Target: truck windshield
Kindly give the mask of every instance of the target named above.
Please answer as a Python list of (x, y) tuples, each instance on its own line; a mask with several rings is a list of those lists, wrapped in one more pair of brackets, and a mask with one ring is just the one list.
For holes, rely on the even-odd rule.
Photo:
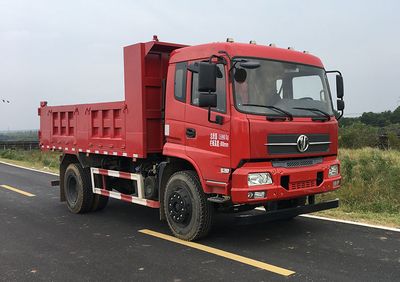
[(242, 112), (261, 115), (279, 115), (274, 108), (278, 108), (294, 116), (302, 117), (331, 116), (334, 114), (331, 97), (326, 76), (324, 69), (311, 66), (285, 62), (274, 61), (263, 59), (253, 59), (250, 60), (260, 62), (260, 67), (253, 69), (241, 69), (239, 63), (234, 70), (234, 88), (236, 108)]

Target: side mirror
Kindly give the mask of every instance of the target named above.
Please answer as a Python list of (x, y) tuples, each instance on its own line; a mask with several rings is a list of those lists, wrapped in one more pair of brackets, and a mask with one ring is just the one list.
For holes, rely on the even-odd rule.
[(216, 94), (200, 93), (199, 96), (199, 107), (217, 107), (217, 96)]
[(345, 102), (342, 100), (337, 100), (337, 110), (339, 111), (343, 111), (345, 107)]
[(342, 99), (344, 95), (344, 91), (343, 78), (341, 75), (336, 75), (336, 84), (337, 94), (337, 98)]
[(201, 92), (215, 92), (216, 90), (217, 69), (217, 65), (215, 64), (210, 63), (206, 62), (201, 62), (200, 61), (198, 71), (199, 75), (198, 84), (198, 91)]

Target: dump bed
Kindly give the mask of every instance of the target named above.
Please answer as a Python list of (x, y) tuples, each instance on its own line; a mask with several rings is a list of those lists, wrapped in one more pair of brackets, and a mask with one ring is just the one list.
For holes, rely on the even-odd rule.
[(61, 150), (67, 153), (75, 153), (82, 152), (123, 156), (135, 158), (145, 158), (150, 153), (161, 153), (163, 145), (163, 119), (162, 115), (163, 107), (163, 85), (165, 84), (170, 53), (174, 50), (185, 46), (171, 43), (160, 42), (156, 40), (145, 43), (138, 43), (124, 48), (124, 66), (125, 100), (116, 102), (57, 106), (48, 106), (46, 102), (42, 102), (38, 111), (40, 118), (40, 129), (39, 133), (40, 145), (43, 150)]

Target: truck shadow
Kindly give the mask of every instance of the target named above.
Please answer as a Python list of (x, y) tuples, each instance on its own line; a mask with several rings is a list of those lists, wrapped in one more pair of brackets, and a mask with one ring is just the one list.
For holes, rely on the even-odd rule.
[[(211, 232), (207, 237), (200, 240), (197, 242), (206, 244), (223, 243), (223, 245), (236, 245), (239, 241), (242, 247), (250, 247), (261, 242), (265, 245), (275, 245), (281, 241), (285, 246), (291, 242), (296, 243), (299, 238), (312, 240), (323, 235), (327, 235), (329, 231), (324, 229), (324, 223), (320, 224), (307, 218), (298, 217), (290, 220), (285, 220), (255, 223), (238, 221), (235, 214), (217, 214)], [(112, 200), (104, 211), (91, 214), (95, 217), (99, 217), (104, 222), (111, 224), (117, 223), (120, 228), (128, 228), (131, 230), (150, 229), (167, 234), (171, 234), (166, 221), (159, 221), (159, 209), (152, 209), (136, 205), (132, 205), (118, 201)], [(264, 213), (260, 210), (259, 213)]]

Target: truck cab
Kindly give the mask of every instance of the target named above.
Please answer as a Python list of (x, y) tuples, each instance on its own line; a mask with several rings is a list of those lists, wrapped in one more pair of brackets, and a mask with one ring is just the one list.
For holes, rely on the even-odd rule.
[[(326, 72), (320, 59), (307, 53), (267, 46), (227, 42), (215, 43), (177, 49), (171, 54), (166, 92), (165, 136), (166, 140), (163, 150), (164, 155), (187, 159), (196, 169), (205, 193), (214, 195), (215, 201), (228, 201), (234, 204), (255, 204), (270, 201), (295, 199), (335, 190), (340, 187), (339, 162), (337, 158), (338, 146), (338, 126)], [(341, 75), (338, 75), (338, 97), (341, 102), (343, 91)]]

